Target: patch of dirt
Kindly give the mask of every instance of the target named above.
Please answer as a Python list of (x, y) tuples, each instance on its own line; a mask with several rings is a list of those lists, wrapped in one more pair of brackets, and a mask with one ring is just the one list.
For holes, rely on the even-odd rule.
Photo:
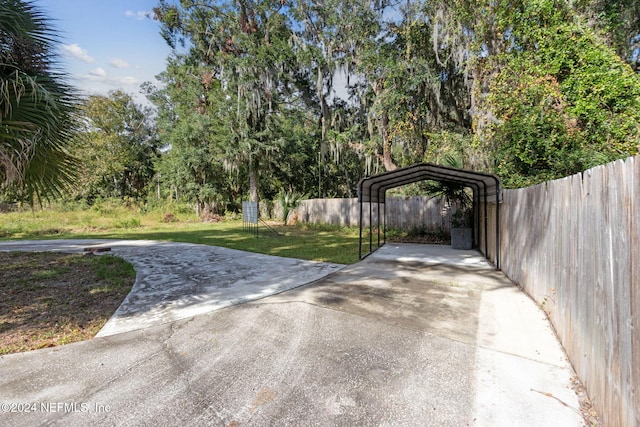
[(391, 242), (402, 243), (410, 243), (427, 244), (450, 245), (451, 241), (449, 237), (431, 236), (393, 236), (386, 239)]
[(135, 272), (132, 266), (121, 259), (110, 255), (91, 255), (52, 253), (14, 253), (0, 253), (0, 345), (0, 355), (26, 351), (90, 339), (103, 327), (129, 292), (135, 279)]

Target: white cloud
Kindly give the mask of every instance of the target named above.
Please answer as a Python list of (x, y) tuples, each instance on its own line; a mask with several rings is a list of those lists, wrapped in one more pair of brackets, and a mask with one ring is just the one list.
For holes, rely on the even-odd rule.
[(121, 69), (124, 68), (131, 68), (130, 64), (126, 61), (122, 59), (118, 58), (112, 58), (109, 63), (112, 67)]
[(98, 67), (93, 70), (90, 71), (89, 74), (99, 77), (105, 77), (107, 74), (103, 68)]
[[(137, 103), (144, 106), (152, 106), (147, 98), (141, 94), (138, 86), (143, 81), (139, 78), (128, 76), (124, 77), (104, 76), (99, 76), (89, 73), (83, 74), (74, 74), (76, 89), (85, 96), (92, 95), (97, 95), (108, 96), (111, 91), (117, 90), (121, 90), (131, 94)], [(153, 81), (159, 87), (163, 87), (163, 82)]]
[(79, 81), (91, 82), (91, 84), (97, 84), (104, 85), (110, 89), (117, 89), (126, 86), (138, 85), (142, 82), (136, 78), (131, 76), (119, 77), (109, 77), (103, 69), (98, 67), (87, 74), (81, 75), (76, 75), (75, 78)]
[(151, 18), (152, 16), (152, 12), (148, 11), (134, 11), (128, 10), (125, 12), (125, 16), (130, 17), (132, 17), (138, 20), (142, 20), (146, 18)]
[(81, 48), (78, 44), (72, 44), (70, 45), (62, 44), (62, 48), (64, 52), (68, 55), (85, 62), (90, 63), (94, 60), (88, 53), (86, 49)]
[(138, 84), (139, 82), (139, 80), (135, 78), (130, 76), (125, 76), (127, 77), (124, 77), (119, 80), (120, 82), (121, 83), (125, 85), (131, 85)]

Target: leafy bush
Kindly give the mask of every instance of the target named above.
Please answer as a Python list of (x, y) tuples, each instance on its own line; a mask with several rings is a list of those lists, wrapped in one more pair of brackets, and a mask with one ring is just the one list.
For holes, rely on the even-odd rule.
[(494, 153), (494, 167), (507, 187), (520, 187), (573, 174), (599, 164), (637, 154), (640, 137), (640, 78), (593, 30), (552, 1), (542, 0), (524, 4), (512, 12), (512, 42), (515, 46), (510, 53), (493, 60), (503, 64), (490, 85), (488, 104), (495, 117), (488, 136), (488, 149)]
[(173, 213), (166, 213), (163, 217), (162, 222), (167, 223), (173, 222), (177, 222), (178, 220)]
[(294, 192), (289, 192), (281, 191), (278, 195), (278, 200), (281, 206), (282, 210), (282, 214), (281, 218), (284, 224), (286, 225), (290, 212), (296, 209), (304, 198), (304, 195)]

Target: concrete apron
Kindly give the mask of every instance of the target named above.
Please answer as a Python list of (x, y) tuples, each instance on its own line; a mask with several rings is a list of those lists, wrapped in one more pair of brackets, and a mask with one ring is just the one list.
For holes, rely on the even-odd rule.
[(136, 279), (132, 290), (108, 322), (96, 336), (101, 337), (148, 327), (191, 317), (233, 305), (265, 297), (308, 283), (337, 270), (344, 265), (309, 261), (265, 255), (212, 246), (192, 244), (143, 240), (67, 240), (0, 242), (0, 251), (56, 251), (74, 253), (88, 249), (111, 248), (110, 252), (95, 252), (99, 254), (109, 253), (129, 261), (136, 269)]
[(572, 370), (542, 311), (525, 295), (475, 251), (455, 251), (443, 246), (387, 244), (362, 262), (344, 268), (324, 278), (280, 294), (179, 321), (56, 348), (0, 357), (0, 401), (12, 403), (82, 403), (79, 411), (68, 410), (0, 413), (0, 423), (11, 425), (30, 425), (41, 422), (65, 425), (309, 425), (577, 426), (583, 425), (576, 395), (571, 388)]
[[(414, 328), (474, 347), (473, 357), (467, 361), (471, 375), (468, 380), (473, 389), (472, 425), (483, 426), (584, 426), (580, 411), (579, 399), (573, 388), (575, 373), (544, 312), (523, 292), (475, 250), (455, 250), (445, 246), (425, 245), (387, 244), (373, 255), (366, 265), (367, 275), (382, 279), (364, 286), (395, 294), (390, 298), (397, 302), (395, 309), (384, 314), (388, 322), (410, 328)], [(354, 282), (365, 285), (364, 276), (355, 274)], [(408, 306), (418, 308), (408, 312), (401, 309)], [(352, 306), (346, 310), (358, 310)], [(375, 308), (366, 310), (376, 312)]]

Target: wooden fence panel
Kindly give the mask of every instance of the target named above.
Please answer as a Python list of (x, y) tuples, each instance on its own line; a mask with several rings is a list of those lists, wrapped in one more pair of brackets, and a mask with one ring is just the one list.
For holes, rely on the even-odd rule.
[(631, 246), (632, 238), (632, 203), (637, 194), (632, 192), (633, 183), (629, 171), (633, 169), (635, 159), (631, 158), (625, 162), (619, 161), (615, 169), (615, 178), (619, 191), (619, 204), (616, 222), (620, 226), (614, 239), (617, 244), (616, 252), (621, 264), (613, 271), (616, 275), (614, 282), (618, 290), (615, 305), (616, 319), (619, 329), (616, 341), (617, 355), (618, 372), (619, 378), (614, 378), (611, 382), (619, 385), (619, 392), (620, 406), (625, 411), (620, 413), (621, 426), (633, 420), (632, 413), (628, 409), (632, 403), (634, 391), (632, 387), (633, 332), (630, 321), (633, 315), (631, 300), (632, 296), (632, 259), (634, 252)]
[[(363, 224), (368, 227), (370, 218), (370, 206), (373, 224), (377, 224), (378, 208), (380, 209), (381, 225), (387, 220), (387, 227), (402, 229), (423, 225), (429, 228), (440, 228), (449, 232), (451, 215), (440, 199), (417, 196), (411, 197), (387, 197), (386, 204), (363, 204)], [(302, 201), (296, 212), (299, 220), (306, 223), (319, 223), (346, 226), (358, 226), (360, 219), (360, 205), (357, 198), (338, 198), (334, 199), (311, 199)]]
[[(582, 240), (584, 247), (584, 259), (590, 261), (583, 263), (582, 289), (588, 295), (585, 307), (587, 323), (576, 327), (575, 347), (583, 350), (583, 357), (575, 360), (574, 364), (579, 367), (578, 372), (583, 382), (598, 375), (596, 363), (590, 363), (596, 359), (594, 346), (585, 347), (584, 343), (591, 341), (589, 336), (599, 328), (596, 310), (598, 298), (596, 286), (597, 268), (597, 260), (599, 256), (598, 235), (598, 210), (601, 205), (594, 176), (597, 169), (593, 169), (583, 173), (583, 191), (587, 196), (583, 201), (583, 215), (585, 222), (582, 232)], [(593, 395), (594, 386), (589, 386), (589, 392)], [(575, 359), (578, 350), (571, 357)]]
[(575, 235), (570, 233), (574, 225), (574, 220), (571, 205), (571, 176), (557, 181), (550, 187), (546, 204), (556, 201), (555, 209), (551, 209), (552, 213), (551, 225), (547, 237), (551, 244), (552, 248), (550, 259), (551, 264), (548, 282), (550, 286), (547, 290), (548, 298), (553, 300), (553, 313), (558, 317), (564, 319), (557, 331), (561, 340), (566, 340), (571, 333), (570, 327), (572, 315), (570, 305), (571, 288), (570, 283), (571, 270), (573, 270), (578, 260), (574, 258), (570, 247)]
[(523, 189), (505, 190), (501, 213), (500, 261), (502, 270), (513, 280), (521, 285), (547, 312), (578, 374), (584, 383), (605, 425), (640, 425), (640, 342), (640, 227), (640, 156), (591, 169), (581, 174)]
[[(567, 353), (580, 355), (581, 343), (586, 341), (584, 334), (593, 328), (590, 308), (592, 304), (593, 296), (592, 288), (588, 285), (588, 278), (584, 261), (590, 257), (588, 242), (585, 237), (588, 229), (585, 206), (588, 195), (583, 184), (582, 174), (572, 175), (571, 196), (570, 202), (575, 219), (569, 232), (573, 239), (570, 248), (574, 262), (571, 269), (571, 274), (568, 280), (569, 295), (567, 303), (571, 311), (570, 320), (564, 328), (566, 336), (562, 341), (565, 345)], [(579, 366), (575, 363), (574, 367), (579, 377), (584, 379), (584, 360)]]
[[(609, 209), (612, 226), (611, 238), (611, 293), (609, 318), (606, 320), (612, 324), (610, 335), (607, 337), (608, 343), (608, 354), (610, 358), (607, 362), (609, 378), (606, 380), (611, 400), (616, 407), (620, 407), (628, 382), (623, 380), (626, 370), (625, 352), (631, 341), (624, 338), (626, 334), (630, 339), (626, 326), (627, 321), (630, 317), (629, 301), (630, 283), (629, 273), (630, 269), (629, 238), (630, 229), (629, 222), (628, 201), (626, 197), (628, 183), (626, 179), (625, 164), (620, 160), (607, 166), (610, 182), (614, 183), (616, 191), (609, 191), (610, 201)], [(620, 425), (624, 425), (623, 419), (624, 413), (620, 411), (618, 420), (610, 420)]]
[(631, 315), (629, 319), (631, 332), (631, 349), (632, 353), (631, 364), (631, 375), (629, 387), (633, 394), (628, 405), (629, 408), (635, 408), (635, 412), (628, 415), (627, 417), (631, 422), (627, 425), (640, 425), (640, 304), (640, 196), (640, 157), (634, 157), (629, 163), (629, 169), (628, 173), (630, 178), (631, 220), (630, 245), (631, 267), (630, 275), (631, 279), (630, 288), (630, 305)]
[[(590, 347), (586, 348), (588, 352), (588, 359), (582, 363), (588, 363), (588, 374), (583, 380), (588, 388), (590, 395), (595, 402), (606, 401), (604, 386), (605, 371), (603, 345), (603, 321), (606, 304), (604, 291), (606, 270), (604, 260), (609, 254), (606, 248), (608, 240), (605, 236), (607, 235), (607, 225), (603, 207), (607, 200), (602, 196), (604, 167), (597, 167), (592, 170), (588, 179), (592, 198), (590, 208), (593, 213), (591, 220), (591, 229), (587, 231), (587, 242), (593, 249), (591, 263), (593, 267), (591, 277), (582, 286), (593, 286), (593, 329), (582, 334), (583, 338), (590, 343)], [(579, 343), (582, 347), (585, 342)]]

